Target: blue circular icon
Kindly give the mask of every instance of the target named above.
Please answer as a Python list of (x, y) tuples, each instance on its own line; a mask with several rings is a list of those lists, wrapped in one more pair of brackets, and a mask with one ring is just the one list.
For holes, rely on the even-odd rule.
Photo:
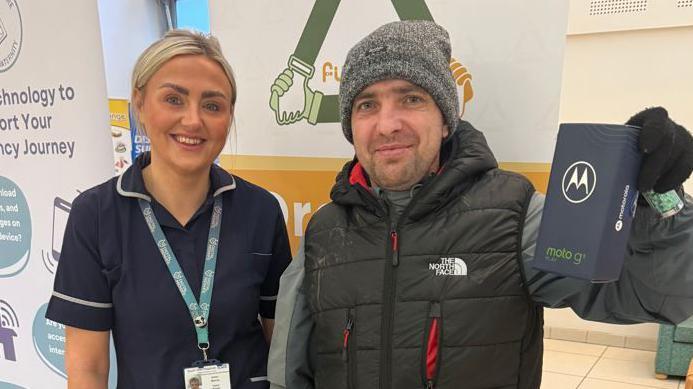
[(31, 243), (32, 230), (30, 212), (28, 204), (24, 195), (20, 188), (12, 181), (6, 177), (0, 176), (0, 277), (7, 277), (15, 275), (24, 269), (28, 262)]
[(65, 378), (67, 377), (65, 370), (64, 356), (65, 348), (65, 327), (61, 324), (48, 319), (45, 316), (48, 304), (44, 304), (38, 310), (34, 319), (32, 328), (33, 342), (36, 351), (41, 360), (52, 370), (56, 373)]
[(0, 389), (26, 389), (26, 388), (18, 386), (17, 385), (6, 382), (4, 382), (0, 381)]
[[(64, 378), (67, 378), (64, 356), (65, 350), (65, 326), (46, 318), (46, 313), (48, 304), (43, 304), (38, 310), (34, 319), (32, 330), (34, 347), (40, 359), (54, 372)], [(117, 374), (116, 358), (113, 343), (111, 338), (109, 358), (111, 365), (109, 371), (109, 377), (108, 388), (116, 388)], [(3, 389), (0, 385), (0, 389)]]

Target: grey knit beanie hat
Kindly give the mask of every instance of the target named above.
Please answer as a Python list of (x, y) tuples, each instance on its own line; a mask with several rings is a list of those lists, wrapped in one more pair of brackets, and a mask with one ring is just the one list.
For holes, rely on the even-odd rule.
[(348, 53), (343, 69), (339, 92), (341, 121), (344, 134), (348, 141), (353, 143), (351, 119), (353, 101), (359, 93), (373, 83), (390, 79), (403, 79), (421, 87), (433, 97), (451, 134), (455, 131), (459, 115), (458, 111), (459, 103), (456, 86), (449, 66), (451, 54), (449, 35), (445, 29), (433, 22), (408, 20), (394, 22), (381, 26), (356, 44)]

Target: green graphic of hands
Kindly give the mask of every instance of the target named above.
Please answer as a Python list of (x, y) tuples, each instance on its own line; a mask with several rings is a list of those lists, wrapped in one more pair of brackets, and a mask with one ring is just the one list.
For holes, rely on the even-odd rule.
[[(288, 67), (281, 72), (275, 80), (271, 88), (270, 107), (275, 113), (276, 122), (280, 125), (288, 125), (299, 121), (305, 118), (310, 124), (316, 125), (323, 95), (321, 92), (311, 90), (308, 83), (314, 74), (314, 66), (306, 63), (295, 56), (291, 55), (288, 62)], [(304, 103), (302, 111), (294, 111), (288, 112), (280, 109), (280, 98), (293, 86), (295, 73), (303, 76), (303, 83)]]
[[(311, 89), (308, 84), (314, 73), (314, 65), (318, 54), (324, 42), (341, 0), (315, 0), (298, 43), (293, 53), (288, 60), (288, 66), (278, 75), (270, 89), (271, 94), (269, 104), (271, 109), (275, 114), (276, 122), (280, 125), (289, 125), (305, 119), (311, 125), (318, 123), (340, 123), (338, 94), (326, 95), (319, 91)], [(401, 20), (434, 20), (424, 0), (390, 0)], [(287, 110), (281, 108), (280, 101), (285, 94), (289, 92), (295, 81), (296, 73), (303, 78), (303, 94), (304, 98), (302, 110)], [(468, 81), (461, 73), (455, 76), (459, 86), (463, 86), (464, 81)], [(464, 85), (465, 94), (469, 88), (469, 98), (471, 98), (471, 85)], [(300, 93), (300, 88), (294, 87), (294, 93)], [(467, 70), (463, 66), (460, 72)]]

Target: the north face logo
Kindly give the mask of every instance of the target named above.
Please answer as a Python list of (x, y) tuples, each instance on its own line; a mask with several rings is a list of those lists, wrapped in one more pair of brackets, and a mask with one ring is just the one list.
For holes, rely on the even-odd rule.
[(442, 257), (438, 263), (429, 263), (429, 271), (435, 271), (436, 276), (467, 276), (467, 266), (465, 262), (460, 258), (448, 257)]

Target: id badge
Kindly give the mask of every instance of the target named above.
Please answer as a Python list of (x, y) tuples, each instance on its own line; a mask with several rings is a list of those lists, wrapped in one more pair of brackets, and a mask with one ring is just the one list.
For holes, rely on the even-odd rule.
[(185, 389), (231, 389), (230, 372), (230, 368), (228, 363), (222, 364), (208, 364), (203, 366), (199, 366), (184, 369)]

